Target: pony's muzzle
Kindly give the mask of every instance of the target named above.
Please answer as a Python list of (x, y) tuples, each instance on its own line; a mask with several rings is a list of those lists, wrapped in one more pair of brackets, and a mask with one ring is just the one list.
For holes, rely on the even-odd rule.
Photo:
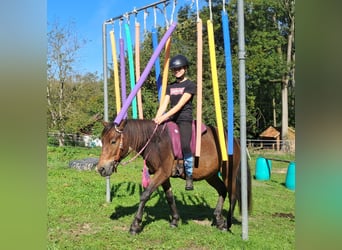
[(104, 177), (109, 176), (115, 171), (116, 173), (116, 167), (118, 163), (116, 163), (113, 161), (109, 162), (108, 162), (102, 165), (97, 165), (96, 170), (100, 175)]

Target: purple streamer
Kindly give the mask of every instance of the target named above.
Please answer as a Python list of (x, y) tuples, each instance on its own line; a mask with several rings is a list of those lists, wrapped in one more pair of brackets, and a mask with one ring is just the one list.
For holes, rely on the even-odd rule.
[[(121, 89), (122, 103), (125, 103), (126, 101), (126, 78), (125, 65), (125, 61), (124, 44), (124, 39), (122, 38), (119, 39), (120, 47), (120, 67), (121, 85)], [(124, 113), (126, 114), (122, 114), (126, 116), (127, 114), (127, 112)]]
[(136, 95), (138, 91), (139, 90), (146, 79), (153, 66), (154, 63), (158, 57), (161, 52), (162, 49), (165, 45), (168, 39), (176, 27), (177, 23), (173, 22), (171, 25), (164, 35), (160, 42), (158, 46), (155, 50), (146, 67), (145, 68), (138, 81), (134, 88), (129, 95), (124, 103), (123, 107), (122, 108), (117, 116), (114, 121), (115, 124), (120, 124), (131, 103), (133, 99)]

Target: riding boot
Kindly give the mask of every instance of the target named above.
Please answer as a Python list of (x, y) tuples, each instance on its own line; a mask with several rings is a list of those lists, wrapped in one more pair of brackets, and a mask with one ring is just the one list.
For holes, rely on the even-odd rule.
[(184, 157), (184, 166), (186, 177), (186, 181), (185, 190), (193, 190), (193, 180), (192, 176), (193, 170), (193, 159), (192, 154), (185, 154)]

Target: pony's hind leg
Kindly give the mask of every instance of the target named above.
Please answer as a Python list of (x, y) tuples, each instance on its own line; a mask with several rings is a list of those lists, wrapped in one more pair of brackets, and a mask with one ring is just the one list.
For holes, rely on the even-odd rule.
[(166, 196), (166, 199), (171, 211), (171, 219), (170, 226), (172, 227), (176, 227), (178, 226), (179, 216), (176, 205), (173, 193), (171, 188), (170, 179), (167, 179), (162, 185), (164, 191)]
[(227, 229), (229, 230), (231, 228), (233, 221), (233, 216), (236, 203), (236, 201), (237, 201), (235, 196), (229, 195), (230, 196), (229, 199), (230, 202), (229, 209), (227, 216)]
[(205, 180), (211, 185), (211, 186), (215, 188), (219, 195), (216, 207), (214, 211), (214, 220), (212, 224), (212, 225), (216, 225), (217, 228), (221, 230), (226, 230), (226, 224), (223, 216), (222, 213), (224, 202), (227, 195), (227, 190), (224, 184), (220, 178), (216, 174)]

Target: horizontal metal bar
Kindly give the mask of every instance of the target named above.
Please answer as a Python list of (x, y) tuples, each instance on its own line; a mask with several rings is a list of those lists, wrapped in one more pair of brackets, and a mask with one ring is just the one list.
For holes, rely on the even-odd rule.
[(124, 17), (128, 15), (128, 16), (132, 14), (136, 14), (142, 10), (144, 10), (155, 6), (161, 4), (171, 1), (169, 0), (161, 0), (161, 1), (153, 3), (137, 9), (135, 9), (129, 12), (127, 12), (123, 14), (116, 17), (111, 18), (104, 22), (106, 24), (110, 24), (114, 22), (115, 20), (124, 18)]

